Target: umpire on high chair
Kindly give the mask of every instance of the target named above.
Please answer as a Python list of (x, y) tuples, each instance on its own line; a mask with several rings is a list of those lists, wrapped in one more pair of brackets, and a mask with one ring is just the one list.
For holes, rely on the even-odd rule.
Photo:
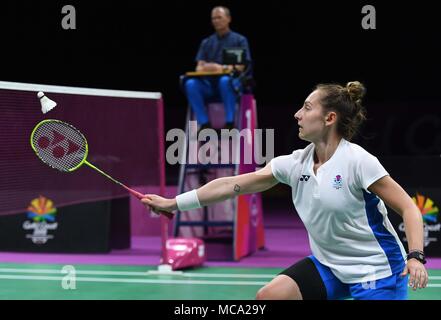
[[(247, 38), (242, 35), (231, 30), (229, 26), (231, 22), (231, 14), (228, 8), (222, 6), (218, 6), (212, 9), (211, 18), (215, 33), (204, 39), (201, 43), (195, 59), (197, 63), (196, 71), (207, 72), (224, 72), (229, 74), (220, 76), (195, 77), (186, 79), (184, 83), (184, 88), (187, 98), (196, 117), (200, 129), (211, 127), (205, 105), (207, 99), (213, 99), (220, 98), (225, 107), (225, 128), (230, 129), (234, 127), (235, 106), (239, 94), (243, 91), (244, 85), (244, 80), (251, 78), (251, 55)], [(223, 50), (226, 48), (237, 48), (239, 47), (245, 49), (245, 64), (239, 65), (223, 65)]]

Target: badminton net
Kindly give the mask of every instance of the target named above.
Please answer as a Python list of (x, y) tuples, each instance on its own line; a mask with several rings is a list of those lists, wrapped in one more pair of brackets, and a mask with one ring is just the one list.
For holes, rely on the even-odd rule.
[[(163, 190), (165, 183), (163, 149), (163, 109), (161, 93), (78, 88), (7, 82), (0, 82), (0, 215), (20, 213), (25, 211), (30, 201), (41, 195), (52, 200), (59, 207), (74, 204), (105, 200), (128, 196), (127, 191), (87, 168), (79, 168), (75, 174), (60, 172), (49, 167), (37, 159), (30, 145), (29, 136), (37, 123), (48, 118), (56, 119), (70, 123), (87, 136), (90, 150), (88, 160), (117, 179), (121, 179), (128, 186), (158, 186)], [(51, 99), (57, 102), (58, 106), (46, 114), (42, 114), (40, 103), (37, 95), (37, 91), (43, 91)]]

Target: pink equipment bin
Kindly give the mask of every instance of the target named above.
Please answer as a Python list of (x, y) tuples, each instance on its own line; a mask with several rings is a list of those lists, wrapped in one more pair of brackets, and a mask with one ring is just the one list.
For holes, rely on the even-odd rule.
[(204, 243), (201, 239), (195, 238), (172, 238), (166, 240), (166, 253), (167, 259), (166, 263), (172, 267), (172, 270), (175, 270), (190, 267), (200, 266), (205, 262), (206, 258), (205, 247)]

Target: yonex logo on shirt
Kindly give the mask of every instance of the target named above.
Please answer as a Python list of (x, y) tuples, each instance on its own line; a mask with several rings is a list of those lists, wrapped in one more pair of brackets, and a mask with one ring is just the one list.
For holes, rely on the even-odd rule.
[(302, 175), (302, 177), (298, 180), (302, 181), (306, 181), (305, 182), (309, 180), (310, 176), (311, 175)]

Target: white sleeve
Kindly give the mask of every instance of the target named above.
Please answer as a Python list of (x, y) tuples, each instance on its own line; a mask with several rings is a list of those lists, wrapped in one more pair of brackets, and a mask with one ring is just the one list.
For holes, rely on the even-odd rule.
[(376, 157), (370, 154), (368, 154), (363, 156), (360, 160), (357, 170), (357, 174), (358, 180), (362, 188), (367, 191), (368, 187), (375, 182), (381, 178), (385, 176), (390, 175), (388, 173)]
[(298, 159), (300, 154), (300, 150), (295, 150), (293, 154), (281, 156), (275, 158), (271, 160), (271, 167), (273, 176), (280, 182), (285, 184), (290, 185), (290, 180), (291, 174), (294, 168), (298, 162)]

